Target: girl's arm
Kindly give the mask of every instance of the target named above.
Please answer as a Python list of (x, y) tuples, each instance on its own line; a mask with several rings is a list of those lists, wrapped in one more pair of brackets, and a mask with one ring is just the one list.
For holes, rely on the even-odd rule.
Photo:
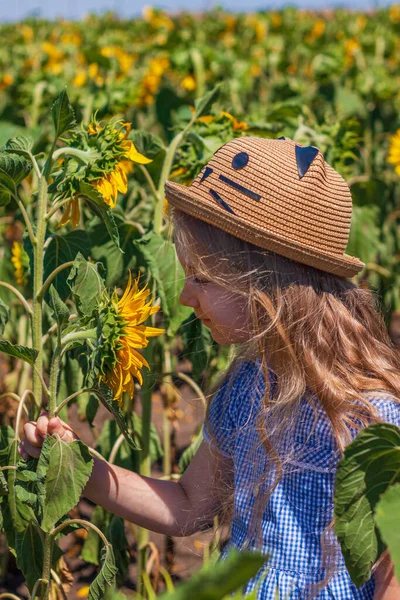
[[(181, 537), (191, 535), (212, 521), (213, 517), (218, 514), (220, 507), (217, 492), (219, 485), (231, 483), (233, 471), (231, 461), (218, 453), (210, 451), (208, 444), (203, 441), (188, 467), (178, 482), (156, 479), (140, 475), (96, 458), (91, 476), (83, 492), (86, 497), (113, 513), (142, 527), (168, 536)], [(68, 425), (58, 418), (48, 420), (47, 413), (40, 416), (37, 423), (29, 422), (24, 427), (26, 437), (20, 446), (20, 452), (23, 456), (28, 455), (38, 458), (43, 441), (47, 434), (58, 434), (63, 441), (71, 442), (78, 438)]]
[(220, 506), (213, 481), (214, 460), (219, 460), (218, 470), (221, 477), (228, 471), (228, 465), (222, 464), (229, 459), (222, 456), (218, 459), (211, 453), (208, 444), (203, 441), (188, 467), (178, 482), (156, 479), (140, 475), (96, 458), (92, 474), (83, 494), (92, 501), (113, 513), (144, 528), (166, 535), (177, 537), (185, 537), (193, 534), (212, 521), (213, 517), (218, 514)]
[(394, 567), (389, 554), (386, 550), (383, 558), (374, 572), (375, 585), (374, 600), (400, 600), (400, 585), (394, 573)]

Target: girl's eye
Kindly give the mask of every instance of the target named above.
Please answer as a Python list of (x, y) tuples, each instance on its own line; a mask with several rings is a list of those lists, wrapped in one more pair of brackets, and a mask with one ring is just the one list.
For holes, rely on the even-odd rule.
[(194, 277), (192, 278), (194, 283), (200, 285), (204, 285), (208, 283), (208, 281), (207, 280), (196, 277)]

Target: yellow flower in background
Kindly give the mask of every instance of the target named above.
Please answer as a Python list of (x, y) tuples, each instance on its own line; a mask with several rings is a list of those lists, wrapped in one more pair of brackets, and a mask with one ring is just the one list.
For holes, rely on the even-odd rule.
[(393, 4), (389, 9), (389, 16), (391, 21), (396, 24), (400, 23), (400, 4)]
[(11, 252), (12, 254), (11, 262), (12, 262), (14, 267), (16, 280), (19, 285), (23, 285), (26, 283), (27, 275), (26, 269), (27, 267), (27, 260), (29, 260), (23, 247), (20, 243), (14, 241)]
[(170, 64), (169, 59), (165, 56), (160, 56), (151, 60), (150, 66), (147, 72), (144, 76), (141, 82), (138, 93), (138, 100), (139, 106), (148, 105), (154, 103), (154, 96), (157, 92), (160, 86), (163, 74), (169, 68)]
[(196, 82), (195, 78), (191, 75), (189, 74), (181, 81), (180, 86), (189, 91), (192, 91), (196, 89)]
[(137, 379), (141, 386), (143, 382), (141, 371), (144, 366), (150, 368), (146, 360), (137, 350), (148, 346), (148, 337), (154, 337), (164, 333), (164, 329), (149, 327), (143, 324), (149, 317), (159, 311), (160, 306), (152, 306), (151, 302), (145, 303), (150, 291), (146, 286), (139, 291), (139, 277), (132, 286), (132, 277), (129, 271), (129, 279), (123, 296), (117, 301), (117, 296), (115, 290), (113, 298), (117, 315), (122, 321), (122, 333), (115, 343), (117, 362), (112, 371), (103, 376), (104, 383), (112, 389), (115, 401), (122, 406), (122, 393), (127, 392), (132, 399), (134, 392), (134, 379)]
[(236, 130), (247, 130), (248, 126), (245, 122), (241, 122), (237, 121), (237, 119), (229, 113), (225, 111), (221, 111), (220, 114), (231, 120), (233, 124), (233, 129)]
[(400, 129), (399, 129), (391, 136), (388, 154), (387, 161), (388, 162), (395, 165), (395, 171), (400, 177)]
[(72, 220), (72, 227), (75, 228), (79, 224), (80, 218), (80, 213), (79, 198), (73, 198), (68, 202), (67, 207), (57, 227), (57, 229), (67, 224)]
[(73, 80), (72, 79), (72, 84), (76, 87), (81, 87), (85, 84), (87, 80), (87, 76), (86, 71), (82, 69), (78, 69), (78, 70)]
[(279, 28), (282, 24), (282, 17), (280, 13), (278, 12), (272, 12), (270, 13), (272, 26), (275, 28)]
[(68, 45), (72, 45), (78, 47), (82, 44), (82, 38), (80, 34), (76, 32), (66, 32), (61, 35), (60, 42), (62, 44)]
[(21, 25), (20, 27), (20, 31), (23, 37), (23, 38), (26, 43), (30, 43), (33, 39), (34, 35), (34, 32), (32, 27), (28, 25)]
[(321, 19), (317, 19), (317, 20), (314, 24), (313, 29), (311, 32), (307, 37), (307, 41), (314, 41), (318, 39), (324, 34), (326, 26), (325, 21)]
[(12, 85), (14, 81), (14, 76), (8, 73), (5, 73), (0, 79), (0, 91), (6, 89)]
[(63, 58), (64, 56), (63, 52), (58, 49), (56, 45), (52, 44), (51, 42), (45, 41), (42, 45), (41, 47), (44, 52), (52, 59), (57, 61)]
[(365, 15), (361, 15), (357, 17), (356, 21), (356, 25), (357, 29), (359, 32), (363, 30), (366, 26), (368, 22), (368, 20), (366, 16)]
[(142, 15), (144, 20), (151, 24), (154, 29), (165, 28), (169, 31), (172, 31), (174, 28), (174, 24), (172, 20), (165, 11), (163, 11), (160, 9), (155, 9), (149, 5), (145, 5), (142, 10)]
[(361, 48), (360, 44), (357, 39), (353, 38), (346, 40), (345, 45), (345, 66), (347, 67), (351, 66), (354, 62), (354, 56), (357, 51)]

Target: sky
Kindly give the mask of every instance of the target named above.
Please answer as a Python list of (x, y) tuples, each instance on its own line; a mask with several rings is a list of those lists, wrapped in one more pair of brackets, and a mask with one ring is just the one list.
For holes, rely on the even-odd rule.
[[(68, 19), (80, 20), (86, 13), (103, 13), (109, 9), (125, 18), (139, 16), (144, 6), (150, 5), (174, 12), (185, 9), (187, 10), (188, 0), (154, 0), (154, 2), (143, 0), (15, 0), (11, 2), (7, 0), (0, 0), (0, 22), (9, 22), (18, 21), (28, 16), (35, 15), (50, 19), (61, 17)], [(258, 10), (279, 9), (287, 5), (305, 8), (325, 8), (340, 6), (356, 10), (365, 10), (373, 8), (387, 6), (395, 2), (387, 0), (254, 0), (190, 0), (190, 10), (194, 12), (206, 11), (218, 5), (232, 12), (246, 12)]]

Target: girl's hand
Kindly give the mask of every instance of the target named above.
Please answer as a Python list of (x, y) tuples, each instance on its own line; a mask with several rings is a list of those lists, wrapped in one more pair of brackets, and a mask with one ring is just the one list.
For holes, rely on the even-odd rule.
[(24, 430), (26, 438), (19, 445), (18, 451), (21, 456), (26, 459), (30, 456), (35, 458), (39, 458), (44, 439), (47, 435), (58, 434), (62, 441), (67, 442), (72, 442), (80, 439), (73, 431), (68, 424), (56, 417), (49, 420), (47, 412), (40, 415), (37, 422), (31, 421), (24, 425)]

